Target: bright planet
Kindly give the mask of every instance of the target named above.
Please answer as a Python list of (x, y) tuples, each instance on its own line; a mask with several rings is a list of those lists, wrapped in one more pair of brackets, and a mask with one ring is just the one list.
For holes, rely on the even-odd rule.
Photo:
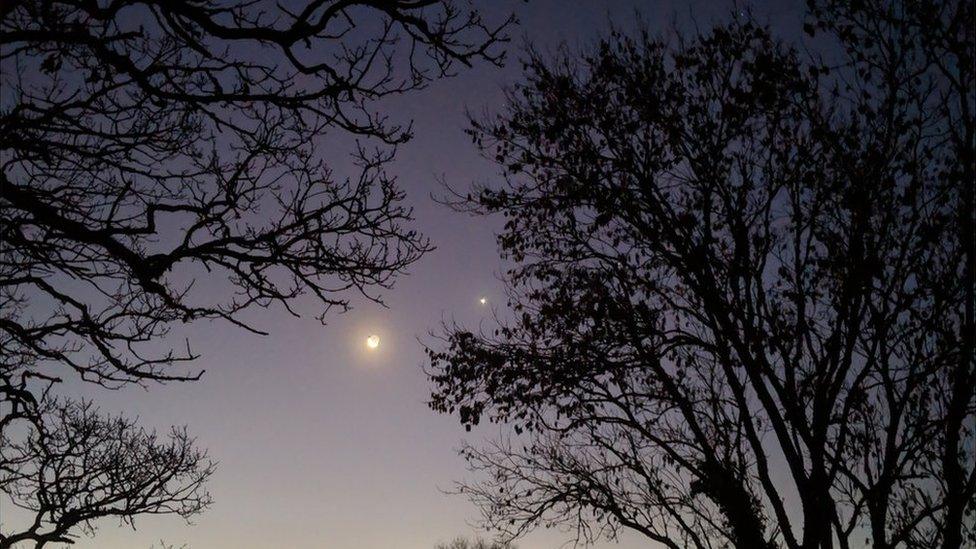
[(374, 334), (370, 336), (366, 339), (366, 344), (370, 349), (374, 349), (378, 347), (380, 342), (379, 336)]

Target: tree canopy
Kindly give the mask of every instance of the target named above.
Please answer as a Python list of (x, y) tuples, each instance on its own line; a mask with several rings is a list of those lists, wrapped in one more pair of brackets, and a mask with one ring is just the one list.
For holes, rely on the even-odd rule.
[(430, 349), (431, 406), (471, 426), (485, 419), (510, 425), (513, 431), (492, 445), (469, 445), (461, 451), (479, 477), (458, 487), (482, 508), (486, 525), (515, 537), (539, 526), (569, 525), (584, 542), (630, 530), (672, 548), (959, 547), (976, 543), (976, 442), (976, 365), (973, 352), (974, 49), (972, 2), (812, 2), (806, 30), (828, 44), (823, 54), (804, 52), (747, 18), (669, 39), (615, 31), (586, 53), (532, 54), (503, 111), (472, 121), (472, 141), (502, 169), (502, 180), (451, 201), (459, 209), (506, 218), (498, 243), (508, 269), (509, 312), (500, 312), (497, 329), (477, 332), (452, 324)]
[[(385, 170), (399, 145), (411, 137), (410, 121), (389, 119), (377, 105), (383, 97), (407, 94), (476, 61), (499, 64), (509, 18), (489, 27), (479, 13), (442, 0), (405, 1), (321, 0), (285, 4), (267, 1), (13, 0), (0, 4), (0, 321), (0, 486), (15, 504), (34, 513), (37, 521), (18, 532), (5, 522), (0, 543), (64, 541), (74, 525), (91, 525), (93, 517), (173, 512), (189, 517), (210, 502), (201, 485), (213, 467), (182, 433), (166, 443), (124, 419), (97, 418), (93, 406), (50, 398), (49, 387), (71, 375), (115, 389), (126, 384), (195, 379), (202, 373), (188, 363), (199, 356), (190, 343), (166, 338), (174, 328), (201, 319), (218, 319), (261, 334), (240, 315), (253, 308), (280, 307), (295, 315), (298, 298), (309, 294), (323, 316), (332, 307), (347, 308), (352, 293), (373, 299), (431, 247), (427, 239), (411, 227), (412, 216), (394, 177)], [(79, 487), (47, 476), (67, 469), (79, 472)], [(334, 145), (351, 142), (352, 160), (345, 161)], [(120, 461), (103, 462), (108, 452), (121, 452)], [(166, 480), (146, 476), (167, 468)]]

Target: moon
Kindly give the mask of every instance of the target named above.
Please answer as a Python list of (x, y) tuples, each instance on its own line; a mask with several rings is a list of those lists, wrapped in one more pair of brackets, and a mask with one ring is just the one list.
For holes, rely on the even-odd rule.
[(368, 348), (372, 349), (376, 349), (380, 344), (380, 340), (379, 336), (374, 334), (369, 336), (366, 340), (366, 344)]
[(486, 305), (488, 300), (487, 299), (486, 297), (482, 297), (479, 299), (479, 303), (482, 305)]

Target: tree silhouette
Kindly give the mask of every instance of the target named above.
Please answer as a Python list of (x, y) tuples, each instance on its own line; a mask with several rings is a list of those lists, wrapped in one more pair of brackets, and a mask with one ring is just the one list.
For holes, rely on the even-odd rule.
[[(403, 194), (385, 168), (399, 145), (411, 137), (410, 127), (389, 120), (375, 105), (383, 97), (408, 93), (475, 61), (502, 62), (497, 48), (511, 19), (489, 28), (476, 11), (465, 11), (449, 1), (316, 0), (287, 6), (275, 2), (16, 0), (0, 4), (0, 150), (0, 425), (7, 437), (24, 421), (41, 433), (71, 433), (63, 414), (48, 414), (47, 388), (71, 374), (105, 386), (198, 378), (200, 374), (184, 364), (198, 357), (188, 343), (164, 347), (171, 328), (200, 319), (220, 319), (261, 334), (239, 314), (255, 307), (281, 306), (291, 314), (297, 297), (310, 293), (326, 310), (347, 307), (350, 291), (372, 299), (430, 247), (426, 238), (409, 228), (412, 212), (401, 204)], [(321, 154), (324, 136), (355, 141), (351, 175), (339, 176)], [(113, 507), (113, 514), (196, 511), (204, 506), (175, 507)], [(24, 466), (37, 470), (48, 465), (34, 460), (3, 468), (5, 491)], [(143, 452), (148, 470), (168, 463), (160, 452)], [(206, 467), (170, 481), (197, 483)], [(96, 436), (88, 450), (98, 453), (106, 441)], [(134, 435), (119, 447), (127, 451), (144, 436)], [(152, 502), (158, 486), (140, 485)], [(97, 516), (98, 509), (71, 511), (76, 516)], [(179, 446), (195, 456), (184, 437)], [(184, 493), (167, 485), (165, 494)], [(18, 539), (4, 531), (0, 540)]]
[(808, 30), (827, 44), (823, 57), (803, 54), (746, 19), (670, 40), (614, 33), (580, 58), (566, 52), (552, 59), (531, 52), (524, 82), (511, 90), (505, 111), (473, 122), (471, 138), (504, 172), (504, 182), (451, 201), (456, 208), (504, 215), (506, 223), (497, 240), (507, 261), (511, 315), (499, 314), (497, 331), (476, 333), (448, 325), (441, 345), (429, 350), (433, 409), (456, 414), (469, 427), (483, 419), (512, 425), (514, 432), (487, 446), (468, 446), (461, 451), (482, 480), (458, 487), (482, 508), (486, 525), (515, 537), (537, 526), (570, 525), (584, 542), (628, 529), (671, 548), (959, 547), (976, 543), (976, 465), (973, 329), (974, 104), (972, 3), (855, 2), (812, 2)]
[(93, 533), (95, 519), (114, 516), (129, 524), (136, 515), (171, 513), (188, 518), (210, 505), (210, 496), (202, 487), (213, 471), (213, 465), (201, 451), (195, 449), (185, 429), (173, 429), (165, 442), (154, 433), (139, 429), (133, 421), (120, 417), (105, 419), (91, 405), (53, 401), (42, 412), (42, 420), (33, 424), (28, 434), (12, 440), (0, 434), (0, 469), (6, 473), (0, 479), (0, 488), (9, 496), (12, 503), (31, 513), (30, 527), (0, 539), (0, 548), (9, 548), (24, 542), (34, 542), (38, 548), (50, 543), (73, 543), (71, 532), (77, 528)]
[(462, 537), (458, 537), (447, 543), (441, 543), (435, 546), (435, 549), (517, 549), (517, 547), (508, 543), (492, 542), (477, 538), (473, 541), (467, 539)]

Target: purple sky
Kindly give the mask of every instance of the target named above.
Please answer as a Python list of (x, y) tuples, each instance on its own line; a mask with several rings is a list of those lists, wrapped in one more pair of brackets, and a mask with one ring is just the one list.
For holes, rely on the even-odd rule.
[[(607, 28), (611, 18), (624, 28), (631, 26), (638, 7), (653, 30), (663, 30), (674, 19), (688, 22), (690, 13), (702, 28), (731, 11), (733, 2), (605, 1), (484, 1), (485, 10), (517, 11), (522, 24), (514, 30), (510, 64), (502, 70), (481, 66), (387, 105), (393, 119), (414, 120), (415, 139), (401, 149), (394, 169), (416, 212), (416, 226), (431, 237), (438, 249), (421, 260), (384, 298), (390, 308), (360, 302), (350, 314), (332, 315), (324, 328), (314, 319), (315, 309), (309, 300), (305, 318), (295, 319), (278, 310), (251, 312), (257, 326), (272, 331), (270, 336), (258, 337), (222, 323), (194, 323), (191, 338), (206, 374), (198, 383), (108, 391), (71, 385), (73, 394), (93, 396), (105, 411), (137, 414), (144, 424), (159, 427), (185, 423), (221, 465), (209, 486), (216, 504), (189, 527), (176, 518), (139, 519), (136, 532), (103, 520), (96, 539), (82, 539), (75, 547), (113, 549), (148, 548), (159, 541), (198, 549), (232, 547), (236, 549), (299, 548), (428, 549), (457, 535), (473, 536), (477, 511), (465, 498), (441, 494), (457, 479), (470, 478), (455, 450), (463, 438), (475, 442), (498, 433), (498, 426), (486, 426), (466, 434), (453, 417), (437, 416), (427, 408), (428, 384), (420, 368), (425, 359), (417, 339), (445, 318), (476, 326), (489, 312), (477, 302), (481, 295), (500, 303), (499, 263), (493, 236), (498, 221), (455, 214), (430, 200), (429, 193), (440, 191), (435, 177), (442, 175), (456, 188), (491, 179), (495, 168), (480, 158), (464, 134), (464, 109), (497, 108), (501, 103), (501, 86), (518, 78), (520, 38), (525, 36), (544, 49), (565, 42), (571, 46), (586, 45)], [(796, 36), (802, 14), (797, 0), (746, 3), (760, 20), (768, 20), (781, 35)], [(570, 536), (547, 530), (518, 541), (520, 549), (558, 548)], [(637, 537), (628, 537), (599, 547), (649, 547)], [(382, 338), (377, 352), (366, 352), (365, 338), (373, 332)]]

